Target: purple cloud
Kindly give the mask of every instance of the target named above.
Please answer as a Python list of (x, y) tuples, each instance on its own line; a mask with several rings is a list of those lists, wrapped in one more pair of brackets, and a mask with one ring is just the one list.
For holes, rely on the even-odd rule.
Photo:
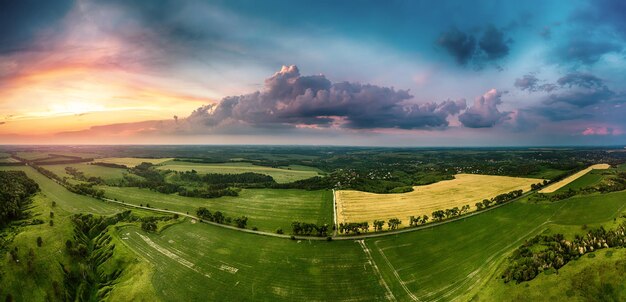
[(422, 103), (418, 104), (407, 103), (412, 97), (407, 90), (401, 90), (373, 85), (347, 82), (332, 83), (322, 75), (308, 76), (301, 76), (296, 66), (284, 66), (281, 70), (265, 80), (265, 90), (243, 95), (226, 97), (218, 104), (206, 105), (195, 110), (186, 120), (192, 123), (198, 123), (210, 127), (232, 124), (241, 124), (262, 127), (296, 127), (300, 126), (335, 127), (354, 129), (394, 128), (403, 129), (430, 129), (448, 127), (448, 116), (460, 113), (466, 107), (465, 100)]
[(485, 128), (492, 127), (507, 119), (509, 114), (508, 112), (500, 112), (497, 107), (502, 103), (501, 99), (502, 93), (497, 91), (496, 89), (491, 89), (482, 96), (476, 98), (473, 105), (466, 110), (463, 114), (459, 115), (459, 120), (465, 127), (474, 128)]

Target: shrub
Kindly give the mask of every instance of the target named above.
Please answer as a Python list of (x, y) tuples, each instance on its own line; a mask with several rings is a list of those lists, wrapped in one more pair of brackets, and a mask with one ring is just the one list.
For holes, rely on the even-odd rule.
[(42, 237), (38, 236), (36, 240), (38, 248), (39, 247), (41, 247), (43, 243)]
[(284, 234), (284, 232), (282, 228), (280, 228), (276, 230), (276, 233), (279, 234)]

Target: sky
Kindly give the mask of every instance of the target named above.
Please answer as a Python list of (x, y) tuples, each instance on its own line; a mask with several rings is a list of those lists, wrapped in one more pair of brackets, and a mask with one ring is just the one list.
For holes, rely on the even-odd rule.
[(564, 1), (245, 1), (161, 0), (141, 1), (65, 0), (51, 1), (25, 0), (0, 3), (0, 144), (264, 144), (420, 146), (626, 145), (626, 2), (621, 0)]

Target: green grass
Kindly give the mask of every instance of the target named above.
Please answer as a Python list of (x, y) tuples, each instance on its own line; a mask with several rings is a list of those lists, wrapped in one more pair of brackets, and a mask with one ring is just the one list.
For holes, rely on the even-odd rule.
[(564, 192), (570, 189), (576, 190), (587, 187), (596, 185), (600, 183), (604, 178), (602, 174), (605, 170), (593, 170), (588, 173), (584, 175), (554, 192), (557, 193)]
[(44, 152), (36, 151), (34, 152), (17, 152), (17, 154), (16, 155), (22, 158), (24, 158), (28, 160), (32, 160), (45, 158), (50, 157), (49, 154), (51, 152)]
[(170, 227), (160, 234), (148, 234), (135, 227), (122, 228), (117, 232), (124, 243), (154, 267), (152, 282), (158, 296), (165, 301), (338, 301), (342, 300), (361, 301), (384, 300), (384, 292), (366, 259), (366, 255), (357, 243), (350, 241), (335, 242), (315, 241), (294, 241), (242, 233), (204, 224), (192, 224), (188, 222)]
[[(67, 262), (69, 260), (63, 253), (65, 241), (72, 236), (72, 228), (69, 217), (72, 213), (58, 206), (53, 208), (50, 200), (40, 193), (33, 198), (33, 204), (30, 210), (34, 217), (43, 220), (45, 224), (22, 227), (9, 248), (18, 247), (19, 263), (13, 262), (8, 252), (2, 254), (2, 261), (0, 265), (0, 269), (3, 273), (0, 289), (2, 300), (8, 292), (18, 301), (44, 301), (47, 295), (54, 295), (51, 282), (56, 281), (62, 286), (63, 282), (63, 276), (59, 265), (59, 261)], [(37, 270), (33, 273), (28, 273), (26, 267), (26, 259), (31, 247), (35, 252), (34, 266)], [(54, 226), (49, 225), (50, 211), (54, 211)], [(37, 246), (35, 239), (40, 236), (44, 239), (41, 247)]]
[(546, 168), (542, 168), (539, 172), (528, 175), (525, 177), (535, 178), (548, 179), (552, 179), (560, 175), (566, 171), (556, 169)]
[(545, 205), (531, 204), (520, 201), (464, 220), (447, 224), (428, 230), (367, 241), (368, 246), (373, 249), (374, 258), (382, 269), (388, 283), (401, 300), (408, 300), (409, 296), (401, 285), (401, 280), (409, 291), (422, 301), (447, 300), (460, 296), (461, 300), (471, 298), (484, 282), (497, 275), (504, 267), (500, 266), (505, 259), (506, 255), (516, 248), (526, 239), (537, 234), (554, 225), (571, 223), (575, 221), (580, 224), (610, 221), (619, 215), (626, 204), (626, 191), (608, 194), (580, 197)]
[(19, 161), (13, 158), (7, 157), (3, 158), (0, 158), (0, 163), (12, 163), (19, 162)]
[(333, 225), (332, 191), (283, 190), (271, 189), (243, 189), (237, 197), (223, 197), (212, 199), (184, 197), (176, 195), (163, 194), (145, 189), (125, 187), (111, 187), (103, 186), (106, 197), (137, 205), (148, 204), (152, 207), (172, 210), (194, 214), (199, 207), (203, 206), (212, 211), (220, 211), (233, 218), (244, 215), (249, 218), (248, 228), (257, 227), (262, 231), (275, 232), (277, 228), (282, 228), (286, 233), (290, 232), (292, 221), (300, 221)]
[(70, 192), (60, 185), (39, 173), (31, 167), (24, 166), (10, 167), (4, 167), (0, 166), (0, 170), (20, 170), (25, 172), (27, 176), (37, 182), (39, 185), (43, 194), (51, 201), (55, 201), (60, 208), (72, 213), (88, 213), (102, 215), (107, 215), (116, 213), (122, 211), (124, 208), (118, 205), (108, 203), (89, 197)]
[(597, 301), (610, 301), (597, 295), (608, 288), (613, 288), (618, 297), (615, 301), (624, 301), (626, 297), (626, 288), (623, 281), (626, 274), (626, 249), (621, 249), (609, 249), (597, 251), (595, 258), (582, 257), (578, 260), (569, 263), (559, 270), (558, 274), (541, 274), (532, 281), (519, 284), (512, 283), (506, 284), (494, 280), (489, 282), (487, 289), (476, 296), (473, 301), (570, 301), (574, 302)]
[[(255, 235), (188, 221), (168, 227), (157, 234), (147, 234), (135, 226), (118, 227), (115, 236), (116, 246), (120, 246), (119, 263), (129, 269), (122, 282), (111, 295), (111, 299), (180, 300), (224, 300), (235, 301), (258, 300), (383, 300), (386, 291), (361, 245), (353, 240), (325, 242), (294, 241)], [(623, 280), (623, 272), (615, 261), (624, 258), (623, 250), (614, 250), (611, 258), (605, 255), (606, 249), (596, 252), (597, 256), (568, 263), (558, 274), (546, 275), (520, 285), (504, 284), (498, 275), (506, 266), (506, 256), (528, 238), (542, 232), (568, 231), (578, 233), (582, 224), (597, 225), (612, 223), (626, 207), (626, 192), (579, 196), (553, 203), (534, 204), (521, 200), (475, 216), (429, 229), (389, 236), (366, 239), (363, 245), (371, 252), (373, 263), (380, 271), (383, 280), (398, 301), (411, 301), (413, 296), (423, 301), (474, 300), (480, 301), (525, 300), (563, 300), (571, 280), (591, 275), (598, 284), (612, 280)], [(241, 215), (250, 216), (249, 227), (257, 226), (263, 230), (274, 231), (278, 226), (288, 230), (292, 220), (332, 221), (332, 197), (330, 192), (290, 190), (243, 190), (240, 197), (226, 197), (215, 199), (188, 198), (162, 194), (135, 188), (105, 187), (107, 195), (131, 203), (149, 203), (154, 207), (193, 212), (200, 206), (222, 211), (233, 217)], [(41, 198), (57, 201), (57, 207), (68, 213), (88, 212), (111, 213), (121, 210), (113, 205), (72, 193), (28, 167), (1, 167), (5, 170), (23, 170), (42, 186)], [(38, 293), (36, 297), (43, 295), (36, 287), (44, 288), (59, 274), (50, 273), (49, 281), (28, 280), (24, 290)], [(27, 247), (36, 235), (23, 235), (14, 241)], [(16, 281), (7, 288), (18, 290), (19, 285)], [(607, 273), (606, 277), (598, 276), (598, 268)], [(603, 265), (588, 269), (594, 262)], [(573, 299), (584, 300), (574, 292)], [(32, 227), (50, 227), (46, 224)], [(568, 279), (568, 270), (573, 271)]]
[(76, 169), (84, 173), (86, 177), (99, 177), (103, 179), (108, 182), (110, 182), (122, 179), (127, 170), (125, 169), (105, 167), (96, 165), (92, 165), (83, 163), (77, 164), (71, 164), (49, 165), (45, 165), (44, 168), (51, 171), (57, 175), (61, 177), (66, 177), (71, 178), (72, 176), (66, 173), (65, 167), (71, 167)]
[[(0, 264), (0, 298), (4, 299), (7, 293), (11, 294), (16, 301), (44, 301), (54, 296), (52, 283), (56, 281), (62, 286), (63, 282), (63, 275), (59, 263), (69, 263), (73, 261), (65, 253), (65, 241), (72, 238), (74, 234), (70, 216), (79, 213), (90, 213), (98, 215), (112, 214), (126, 209), (117, 205), (107, 203), (72, 193), (29, 167), (21, 166), (19, 167), (0, 167), (1, 170), (22, 170), (39, 184), (41, 191), (33, 197), (33, 203), (28, 209), (32, 216), (27, 220), (36, 219), (44, 220), (44, 224), (23, 226), (16, 229), (6, 229), (2, 231), (15, 235), (8, 249), (18, 248), (19, 264), (13, 261), (8, 252), (2, 253)], [(151, 283), (147, 279), (151, 274), (151, 267), (146, 267), (131, 250), (126, 249), (122, 242), (114, 242), (117, 247), (110, 268), (124, 267), (126, 271), (120, 278), (120, 282), (111, 294), (111, 301), (127, 300), (140, 301), (155, 301), (149, 295), (155, 293)], [(34, 272), (29, 273), (26, 268), (26, 261), (28, 252), (31, 248), (35, 251)], [(141, 210), (132, 210), (136, 216), (154, 216), (159, 214)], [(43, 243), (41, 247), (37, 246), (36, 241), (37, 237), (42, 237)], [(49, 225), (50, 220), (54, 220), (54, 226)], [(50, 218), (50, 212), (54, 212), (54, 217)], [(56, 206), (51, 205), (54, 200)]]
[(157, 168), (162, 169), (168, 169), (176, 171), (188, 171), (195, 170), (199, 173), (211, 173), (234, 174), (249, 172), (253, 172), (272, 176), (277, 183), (286, 183), (304, 179), (316, 176), (318, 176), (320, 171), (314, 168), (305, 166), (293, 165), (286, 167), (276, 168), (254, 165), (244, 162), (239, 163), (235, 162), (231, 163), (210, 164), (186, 162), (182, 161), (169, 161)]

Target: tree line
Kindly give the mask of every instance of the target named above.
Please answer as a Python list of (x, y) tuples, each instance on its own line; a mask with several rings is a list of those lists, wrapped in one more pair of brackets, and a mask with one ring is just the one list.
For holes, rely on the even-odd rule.
[(475, 205), (477, 208), (477, 210), (483, 210), (492, 206), (502, 204), (522, 196), (523, 194), (523, 190), (516, 190), (508, 193), (504, 193), (490, 199), (485, 199), (481, 202), (477, 202)]
[(292, 234), (295, 235), (311, 236), (312, 235), (323, 237), (327, 236), (329, 231), (329, 224), (318, 225), (314, 223), (311, 223), (294, 221), (292, 224)]
[(195, 214), (200, 218), (209, 221), (221, 224), (233, 224), (240, 228), (246, 228), (248, 221), (248, 216), (243, 216), (234, 218), (234, 219), (225, 215), (220, 211), (216, 211), (212, 213), (211, 211), (204, 207), (199, 207)]

